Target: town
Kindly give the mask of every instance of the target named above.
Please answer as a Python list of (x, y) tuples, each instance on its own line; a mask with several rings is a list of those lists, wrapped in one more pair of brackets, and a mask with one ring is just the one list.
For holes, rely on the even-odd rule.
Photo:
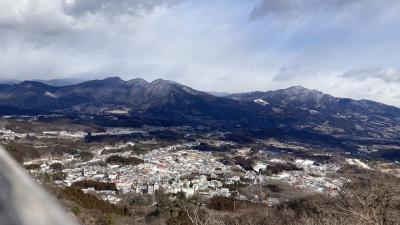
[[(277, 157), (276, 153), (260, 150), (256, 152), (234, 142), (219, 140), (214, 138), (206, 139), (215, 133), (210, 132), (199, 136), (191, 142), (183, 142), (160, 147), (157, 139), (119, 141), (112, 144), (108, 143), (95, 144), (84, 150), (77, 145), (75, 150), (78, 154), (63, 153), (56, 155), (45, 155), (22, 163), (39, 182), (45, 182), (43, 174), (63, 174), (51, 180), (54, 185), (68, 187), (83, 181), (94, 181), (106, 184), (114, 184), (116, 189), (104, 190), (96, 190), (94, 186), (81, 188), (86, 192), (92, 193), (112, 203), (121, 202), (121, 195), (128, 193), (153, 194), (160, 189), (167, 193), (177, 193), (182, 192), (189, 197), (195, 195), (201, 195), (207, 197), (217, 196), (234, 197), (241, 200), (248, 200), (268, 204), (272, 202), (276, 204), (283, 200), (278, 198), (242, 195), (237, 187), (263, 185), (277, 182), (286, 184), (295, 189), (310, 192), (326, 193), (333, 195), (339, 190), (345, 179), (337, 175), (337, 171), (342, 167), (342, 163), (332, 162), (323, 163), (300, 157)], [(39, 133), (19, 133), (3, 128), (0, 132), (4, 143), (11, 142), (17, 140), (22, 143), (24, 139), (34, 138), (41, 140), (59, 140), (71, 142), (81, 142), (88, 136), (113, 136), (122, 137), (139, 133), (146, 136), (151, 129), (115, 128), (110, 128), (102, 132), (87, 133), (83, 131), (43, 131)], [(205, 151), (200, 148), (206, 142), (208, 146), (215, 147), (228, 146), (229, 151), (222, 155), (217, 152)], [(133, 150), (139, 146), (151, 146), (143, 152)], [(131, 163), (128, 159), (137, 159), (136, 163)], [(269, 144), (279, 147), (282, 143)], [(180, 130), (185, 128), (169, 128)], [(44, 146), (34, 146), (39, 149)], [(276, 167), (283, 167), (276, 171)], [(117, 158), (112, 162), (111, 158)], [(244, 165), (242, 161), (249, 165)], [(38, 145), (42, 142), (37, 141)]]
[[(70, 119), (56, 116), (28, 116), (24, 117), (7, 117), (0, 119), (0, 142), (7, 150), (36, 181), (48, 189), (83, 224), (96, 224), (105, 218), (91, 209), (113, 214), (112, 218), (122, 224), (126, 221), (138, 220), (147, 225), (146, 218), (164, 208), (169, 210), (184, 199), (188, 199), (185, 204), (193, 210), (199, 205), (208, 209), (235, 211), (237, 207), (245, 209), (249, 207), (277, 209), (283, 205), (303, 199), (313, 200), (313, 196), (339, 197), (347, 184), (357, 181), (357, 173), (377, 172), (400, 178), (400, 165), (398, 161), (372, 160), (355, 152), (336, 152), (323, 145), (312, 145), (294, 140), (271, 138), (260, 139), (250, 138), (244, 134), (214, 129), (203, 126), (198, 127), (178, 126), (162, 127), (154, 126), (132, 127), (104, 127), (91, 123), (92, 117), (84, 117), (84, 122), (77, 123)], [(161, 220), (176, 217), (170, 212), (155, 217)], [(125, 215), (119, 219), (116, 215)], [(80, 214), (83, 209), (86, 214)], [(129, 210), (125, 213), (127, 205)]]

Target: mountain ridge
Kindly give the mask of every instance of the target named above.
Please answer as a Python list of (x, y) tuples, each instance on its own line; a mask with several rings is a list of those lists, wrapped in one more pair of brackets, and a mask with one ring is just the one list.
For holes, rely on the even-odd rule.
[(116, 111), (124, 116), (146, 120), (170, 121), (172, 124), (238, 126), (260, 128), (278, 128), (293, 129), (336, 136), (347, 136), (373, 138), (387, 138), (392, 139), (400, 137), (400, 109), (395, 107), (368, 100), (355, 100), (347, 98), (339, 98), (317, 91), (298, 86), (273, 91), (232, 94), (225, 97), (218, 97), (205, 92), (199, 91), (173, 81), (159, 79), (149, 82), (140, 78), (125, 81), (118, 77), (110, 77), (102, 80), (93, 80), (69, 86), (54, 86), (35, 81), (25, 81), (19, 84), (0, 85), (0, 111), (3, 115), (17, 109), (25, 112), (30, 111), (35, 112), (39, 111), (66, 114), (114, 115)]
[[(150, 81), (150, 82), (142, 78), (136, 78), (128, 80), (124, 80), (117, 76), (113, 77), (107, 77), (103, 79), (86, 80), (80, 79), (63, 79), (41, 80), (25, 80), (21, 81), (15, 80), (0, 80), (0, 86), (17, 86), (23, 84), (27, 85), (28, 84), (46, 85), (50, 88), (58, 87), (62, 88), (70, 86), (75, 86), (87, 83), (98, 82), (105, 82), (112, 83), (119, 82), (129, 84), (135, 84), (139, 83), (142, 85), (148, 85), (154, 83), (165, 82), (172, 83), (183, 86), (188, 87), (174, 81), (162, 79), (161, 78)], [(342, 97), (338, 97), (324, 93), (321, 91), (314, 89), (309, 89), (299, 85), (295, 85), (287, 88), (278, 89), (263, 91), (255, 91), (245, 92), (231, 93), (215, 91), (199, 91), (218, 97), (222, 97), (237, 98), (237, 96), (249, 95), (266, 93), (271, 92), (280, 92), (282, 91), (287, 93), (300, 94), (305, 92), (332, 97), (333, 98), (354, 100), (360, 102), (372, 102), (377, 103), (388, 106), (399, 108), (399, 107), (392, 105), (372, 100), (367, 99), (363, 99), (355, 100), (350, 98)], [(63, 85), (59, 84), (52, 84), (59, 81), (68, 83)]]

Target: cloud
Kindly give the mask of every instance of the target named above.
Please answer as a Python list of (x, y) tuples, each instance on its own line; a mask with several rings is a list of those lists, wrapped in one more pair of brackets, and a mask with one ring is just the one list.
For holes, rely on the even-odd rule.
[(253, 20), (257, 19), (264, 16), (271, 14), (276, 15), (280, 15), (293, 12), (295, 9), (299, 10), (300, 5), (298, 4), (299, 2), (287, 0), (263, 0), (263, 1), (255, 6), (250, 15), (250, 19)]
[(20, 32), (26, 34), (46, 34), (51, 35), (72, 29), (73, 25), (73, 21), (61, 12), (60, 9), (61, 5), (59, 1), (38, 0), (34, 2), (32, 1), (21, 1), (3, 0), (0, 4), (0, 29), (5, 32), (12, 32), (16, 33)]
[[(357, 69), (349, 70), (345, 72), (341, 73), (336, 73), (336, 77), (360, 81), (364, 81), (368, 79), (378, 79), (384, 82), (389, 83), (400, 83), (400, 71), (394, 69), (390, 69), (374, 68), (372, 69)], [(329, 74), (327, 73), (319, 72), (308, 70), (297, 65), (293, 65), (289, 66), (285, 66), (279, 69), (278, 73), (273, 77), (273, 81), (285, 82), (286, 81), (309, 78), (309, 77), (326, 76)]]
[[(89, 32), (101, 28), (107, 28), (101, 26), (107, 26), (113, 23), (117, 27), (124, 23), (129, 23), (136, 19), (140, 22), (140, 19), (134, 18), (129, 18), (125, 20), (117, 21), (120, 18), (124, 16), (136, 17), (141, 16), (147, 16), (146, 13), (149, 13), (156, 8), (170, 7), (185, 1), (183, 0), (115, 0), (111, 1), (105, 0), (49, 0), (23, 1), (3, 0), (0, 4), (0, 30), (4, 32), (16, 34), (24, 39), (32, 39), (40, 37), (59, 36), (72, 34), (76, 32)], [(111, 21), (110, 17), (118, 19)]]
[[(72, 78), (90, 79), (111, 76), (120, 76), (125, 79), (140, 77), (149, 80), (160, 78), (171, 79), (203, 90), (233, 92), (262, 91), (296, 85), (301, 85), (344, 97), (367, 98), (400, 105), (398, 97), (399, 71), (398, 54), (400, 50), (400, 20), (398, 16), (400, 2), (393, 0), (236, 0), (203, 1), (187, 0), (56, 0), (0, 0), (0, 79), (39, 79)], [(358, 72), (350, 68), (361, 68)], [(249, 21), (251, 11), (253, 21)], [(354, 87), (354, 91), (346, 91)]]
[[(289, 17), (302, 16), (314, 13), (323, 12), (335, 12), (335, 13), (351, 8), (358, 10), (362, 10), (366, 6), (371, 6), (375, 2), (379, 2), (372, 0), (261, 0), (253, 9), (251, 12), (250, 17), (251, 20), (255, 20), (261, 18), (265, 16), (284, 16)], [(386, 0), (383, 0), (381, 3), (385, 4)]]
[(273, 81), (285, 81), (292, 80), (298, 78), (303, 78), (316, 75), (313, 71), (304, 69), (300, 66), (296, 65), (292, 65), (290, 66), (285, 66), (279, 69), (278, 73), (273, 77)]
[(66, 13), (70, 15), (77, 16), (92, 14), (99, 14), (114, 15), (129, 14), (133, 15), (138, 13), (141, 11), (150, 11), (157, 7), (162, 6), (171, 6), (179, 3), (184, 0), (111, 0), (113, 1), (105, 0), (63, 0), (63, 7)]
[(365, 69), (351, 70), (346, 72), (341, 75), (340, 76), (344, 78), (348, 78), (355, 79), (361, 81), (363, 81), (370, 78), (376, 78), (388, 83), (399, 83), (400, 81), (400, 71), (399, 71), (395, 69), (380, 69), (377, 68), (373, 69)]

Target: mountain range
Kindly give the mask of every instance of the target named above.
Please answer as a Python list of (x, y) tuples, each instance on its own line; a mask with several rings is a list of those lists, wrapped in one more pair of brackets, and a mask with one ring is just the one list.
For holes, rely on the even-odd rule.
[[(74, 78), (68, 78), (66, 79), (55, 79), (43, 80), (37, 79), (39, 80), (32, 80), (35, 81), (40, 82), (46, 84), (56, 86), (62, 86), (73, 85), (81, 83), (85, 81), (86, 80)], [(0, 79), (0, 84), (19, 84), (23, 82), (24, 81), (13, 79)]]
[(395, 107), (368, 100), (356, 100), (334, 97), (315, 90), (311, 90), (298, 86), (280, 90), (263, 92), (255, 92), (217, 96), (193, 89), (175, 82), (161, 79), (150, 82), (140, 79), (125, 81), (117, 77), (112, 77), (101, 80), (93, 80), (66, 86), (55, 86), (36, 81), (26, 81), (16, 84), (0, 84), (0, 111), (1, 115), (18, 114), (39, 114), (52, 113), (69, 115), (78, 114), (83, 114), (103, 116), (113, 116), (117, 118), (129, 118), (145, 121), (156, 121), (160, 124), (166, 123), (170, 125), (205, 125), (223, 127), (245, 127), (301, 131), (338, 137), (346, 137), (371, 139), (394, 140), (400, 138), (400, 109)]

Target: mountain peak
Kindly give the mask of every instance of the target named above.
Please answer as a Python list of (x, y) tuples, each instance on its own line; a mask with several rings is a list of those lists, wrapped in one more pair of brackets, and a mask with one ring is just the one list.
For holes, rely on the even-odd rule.
[(311, 90), (309, 89), (308, 89), (302, 86), (298, 85), (294, 86), (292, 86), (286, 89), (289, 90), (295, 90), (302, 91)]
[(247, 93), (232, 95), (231, 97), (238, 99), (244, 99), (253, 101), (261, 99), (261, 100), (272, 103), (270, 105), (281, 105), (294, 104), (298, 106), (301, 105), (305, 107), (305, 108), (310, 107), (315, 107), (323, 105), (328, 105), (334, 101), (336, 101), (334, 97), (323, 93), (319, 91), (310, 89), (300, 86), (295, 86), (284, 89), (281, 89), (273, 91), (263, 92), (255, 92)]
[(125, 81), (121, 79), (121, 78), (117, 76), (118, 77), (108, 77), (104, 79), (102, 80), (104, 81), (111, 82), (115, 83), (116, 82), (120, 83), (118, 82), (125, 82)]
[(27, 80), (17, 85), (24, 88), (35, 88), (33, 87), (40, 88), (45, 88), (50, 87), (50, 85), (45, 84), (41, 82), (35, 81), (29, 81)]
[(284, 95), (292, 99), (296, 99), (300, 101), (306, 101), (310, 100), (314, 101), (318, 103), (319, 101), (325, 97), (329, 98), (333, 96), (331, 96), (317, 90), (312, 89), (308, 89), (304, 87), (300, 86), (292, 86), (294, 87), (289, 87), (289, 88), (276, 91), (276, 93), (279, 93)]
[(132, 79), (127, 82), (131, 83), (139, 83), (148, 84), (149, 82), (142, 78), (134, 78), (136, 79)]
[(322, 92), (312, 89), (304, 88), (306, 87), (301, 86), (297, 85), (299, 86), (293, 86), (282, 90), (285, 92), (289, 94), (305, 94), (316, 93), (323, 94)]
[(150, 84), (153, 88), (160, 89), (168, 90), (173, 88), (180, 87), (184, 87), (184, 86), (180, 84), (173, 81), (162, 79), (157, 79), (153, 81)]
[(179, 84), (177, 83), (169, 80), (161, 79), (157, 79), (153, 81), (150, 83), (152, 84), (158, 85), (163, 84)]

